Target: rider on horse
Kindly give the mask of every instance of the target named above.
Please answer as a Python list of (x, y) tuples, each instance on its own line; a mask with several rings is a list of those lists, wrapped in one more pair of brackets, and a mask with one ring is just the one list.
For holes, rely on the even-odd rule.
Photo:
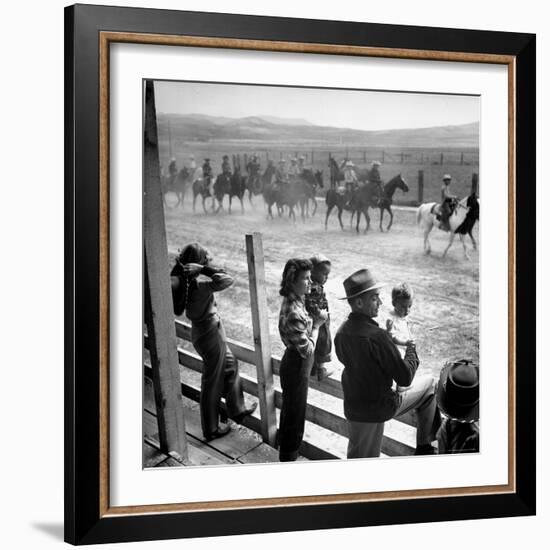
[(452, 175), (446, 174), (443, 177), (443, 184), (441, 190), (441, 197), (442, 201), (440, 207), (440, 215), (436, 217), (440, 220), (440, 228), (446, 231), (450, 231), (449, 219), (454, 209), (457, 197), (450, 192), (451, 176)]
[(380, 199), (382, 198), (383, 194), (382, 182), (379, 170), (380, 162), (378, 161), (373, 161), (369, 170), (367, 178), (370, 183), (374, 185), (374, 194)]
[(211, 195), (213, 195), (212, 181), (213, 179), (213, 173), (209, 158), (205, 158), (202, 167), (203, 177), (205, 185), (209, 190)]
[(346, 191), (353, 192), (358, 183), (357, 176), (355, 172), (355, 165), (351, 160), (347, 160), (344, 165), (344, 179)]
[(291, 160), (291, 165), (289, 168), (288, 173), (289, 181), (294, 184), (297, 180), (299, 173), (299, 171), (297, 161), (298, 159), (294, 156)]
[(168, 169), (170, 180), (173, 181), (176, 176), (178, 171), (176, 163), (176, 158), (172, 157), (169, 164)]
[(285, 162), (285, 158), (281, 158), (278, 163), (278, 166), (275, 173), (275, 179), (276, 183), (288, 183), (288, 176), (286, 172)]
[(304, 171), (305, 167), (305, 157), (302, 155), (301, 154), (298, 158), (298, 173), (300, 174)]
[(232, 172), (230, 163), (228, 155), (224, 155), (221, 167), (222, 169), (222, 173), (226, 176), (230, 176)]

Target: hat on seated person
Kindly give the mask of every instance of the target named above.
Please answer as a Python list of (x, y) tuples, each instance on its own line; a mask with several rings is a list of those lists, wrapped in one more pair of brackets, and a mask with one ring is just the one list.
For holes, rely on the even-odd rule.
[(381, 163), (378, 161), (376, 160), (372, 162), (372, 166), (381, 166)]
[(479, 420), (479, 368), (467, 360), (454, 361), (456, 362), (447, 363), (440, 373), (440, 378), (437, 393), (437, 402), (440, 410), (444, 415), (461, 422), (467, 423)]
[(452, 179), (451, 175), (449, 174), (445, 174), (443, 177), (443, 181), (450, 180)]
[(346, 161), (346, 162), (344, 166), (347, 167), (353, 167), (355, 166), (353, 162), (350, 160)]
[(343, 285), (345, 290), (346, 296), (337, 299), (348, 300), (355, 297), (372, 290), (378, 289), (384, 287), (388, 283), (380, 283), (376, 281), (374, 277), (368, 269), (362, 269), (355, 272), (343, 281)]

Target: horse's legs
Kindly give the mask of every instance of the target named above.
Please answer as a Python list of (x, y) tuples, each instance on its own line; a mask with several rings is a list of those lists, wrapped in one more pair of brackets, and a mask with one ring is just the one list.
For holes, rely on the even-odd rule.
[(325, 230), (329, 229), (328, 228), (328, 219), (331, 212), (333, 208), (333, 206), (331, 206), (327, 208), (325, 220)]
[(384, 208), (382, 207), (380, 207), (380, 214), (379, 225), (379, 229), (382, 233), (383, 232), (382, 221), (383, 223)]
[(344, 228), (342, 220), (342, 215), (343, 209), (340, 207), (338, 207), (338, 218), (341, 229), (342, 230), (344, 230)]
[(206, 196), (204, 195), (202, 195), (202, 203), (203, 209), (205, 214), (207, 214), (207, 211), (205, 203), (206, 199)]
[(370, 228), (370, 217), (368, 213), (368, 207), (367, 207), (364, 212), (367, 224), (364, 232), (367, 233)]
[(245, 210), (244, 209), (244, 194), (243, 194), (239, 196), (239, 198), (241, 206), (241, 214), (244, 214)]
[(474, 237), (473, 236), (472, 231), (471, 229), (468, 233), (469, 236), (472, 242), (473, 248), (475, 250), (477, 250), (477, 243)]
[(195, 208), (197, 196), (197, 194), (194, 194), (193, 201), (193, 213), (195, 213)]
[(313, 208), (312, 217), (315, 216), (317, 209), (317, 203), (316, 198), (314, 195), (312, 198), (313, 204)]
[(362, 211), (358, 209), (359, 210), (354, 211), (354, 212), (356, 215), (356, 232), (358, 233), (360, 232), (359, 228), (361, 216)]
[(429, 239), (429, 233), (430, 233), (433, 226), (433, 223), (429, 223), (431, 224), (426, 224), (424, 228), (424, 251), (427, 256), (431, 253), (431, 245)]
[(455, 233), (452, 231), (450, 231), (450, 237), (449, 242), (444, 252), (442, 257), (445, 258), (447, 253), (453, 242), (455, 237)]
[(393, 223), (393, 213), (390, 206), (389, 206), (385, 209), (387, 209), (390, 215), (390, 221), (388, 225), (386, 230), (389, 231)]
[(460, 233), (459, 237), (463, 247), (464, 255), (466, 260), (470, 260), (470, 257), (467, 250), (465, 238), (465, 235), (461, 234)]

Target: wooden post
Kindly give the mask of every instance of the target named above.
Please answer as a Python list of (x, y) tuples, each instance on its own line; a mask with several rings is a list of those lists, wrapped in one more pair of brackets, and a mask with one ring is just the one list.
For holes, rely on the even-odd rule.
[(311, 165), (313, 165), (314, 161), (314, 150), (312, 150), (311, 153)]
[(471, 190), (471, 194), (473, 194), (477, 195), (478, 193), (478, 174), (473, 172), (472, 177)]
[(418, 174), (418, 200), (419, 204), (423, 204), (424, 181), (424, 171), (419, 169)]
[(383, 149), (382, 154), (382, 164), (386, 163), (385, 162), (385, 152)]
[(367, 153), (365, 149), (363, 152), (363, 161), (365, 165), (367, 162)]
[(145, 86), (146, 107), (145, 112), (144, 145), (144, 245), (145, 319), (148, 333), (159, 434), (161, 449), (164, 453), (187, 459), (187, 447), (182, 397), (180, 387), (179, 368), (171, 288), (168, 273), (167, 247), (163, 206), (159, 172), (158, 144), (153, 81), (147, 80)]
[(253, 332), (255, 349), (261, 421), (261, 433), (263, 440), (271, 446), (275, 446), (276, 441), (277, 425), (275, 403), (275, 397), (271, 359), (271, 348), (269, 327), (263, 249), (260, 233), (246, 234), (246, 244), (249, 278)]
[(401, 164), (405, 163), (404, 162), (404, 154), (405, 153), (401, 152)]
[(444, 154), (442, 153), (440, 153), (440, 165), (443, 165), (444, 158)]
[(460, 164), (463, 165), (464, 163), (464, 154), (465, 153), (461, 152)]

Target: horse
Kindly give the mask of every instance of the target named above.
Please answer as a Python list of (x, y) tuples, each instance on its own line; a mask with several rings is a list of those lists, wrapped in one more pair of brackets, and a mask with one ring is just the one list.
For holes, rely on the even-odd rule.
[(246, 177), (246, 188), (248, 191), (248, 195), (250, 203), (252, 204), (252, 196), (260, 194), (262, 191), (262, 186), (260, 170), (260, 164), (249, 163), (247, 166), (248, 177)]
[(302, 194), (299, 200), (302, 220), (305, 220), (306, 214), (309, 218), (309, 201), (313, 201), (313, 209), (312, 216), (314, 216), (317, 210), (316, 191), (318, 187), (322, 188), (324, 187), (322, 170), (317, 170), (314, 172), (310, 169), (304, 169), (298, 176), (297, 186), (301, 186)]
[[(445, 257), (453, 242), (456, 234), (458, 234), (463, 247), (465, 258), (469, 259), (465, 241), (465, 235), (468, 234), (472, 242), (475, 251), (477, 248), (477, 244), (472, 234), (472, 231), (476, 221), (479, 220), (479, 202), (475, 193), (471, 193), (470, 195), (457, 202), (448, 221), (450, 229), (449, 234), (449, 242), (444, 252), (442, 257)], [(429, 234), (435, 224), (441, 229), (437, 219), (438, 203), (432, 202), (419, 205), (417, 212), (417, 224), (422, 226), (424, 234), (424, 248), (425, 254), (431, 254), (431, 246), (429, 240)]]
[(192, 175), (186, 166), (175, 175), (171, 176), (161, 176), (161, 183), (163, 195), (163, 201), (166, 206), (168, 206), (166, 199), (166, 195), (170, 192), (174, 193), (177, 199), (176, 208), (181, 204), (183, 206), (185, 193), (190, 179)]
[(208, 197), (212, 198), (212, 210), (214, 210), (215, 204), (214, 198), (212, 194), (211, 185), (211, 176), (203, 177), (201, 170), (200, 176), (194, 180), (192, 185), (193, 193), (193, 213), (195, 213), (195, 206), (196, 200), (199, 195), (202, 197), (202, 204), (205, 215), (207, 213), (206, 206), (205, 202)]
[(328, 230), (328, 219), (335, 206), (336, 206), (338, 214), (337, 214), (341, 229), (344, 230), (342, 219), (342, 213), (344, 209), (350, 209), (349, 204), (353, 194), (348, 190), (339, 191), (336, 189), (332, 188), (327, 191), (325, 200), (327, 207), (325, 222), (325, 230)]
[(397, 174), (382, 187), (382, 194), (380, 195), (379, 187), (372, 182), (364, 184), (354, 191), (351, 199), (352, 215), (357, 214), (356, 229), (358, 234), (361, 214), (364, 214), (367, 224), (365, 230), (365, 234), (370, 228), (370, 217), (368, 213), (369, 208), (380, 208), (380, 217), (379, 230), (383, 231), (382, 223), (384, 210), (387, 210), (390, 214), (390, 221), (387, 228), (389, 230), (393, 222), (393, 214), (391, 207), (394, 192), (398, 188), (407, 193), (409, 189), (401, 174)]
[(264, 173), (260, 177), (264, 201), (268, 209), (267, 218), (273, 219), (272, 207), (276, 202), (279, 191), (280, 184), (273, 181), (276, 170), (272, 162), (270, 161)]
[(342, 169), (338, 165), (338, 164), (334, 158), (335, 157), (329, 156), (328, 166), (330, 170), (330, 185), (332, 189), (338, 187), (338, 183), (344, 180), (344, 174)]
[(230, 193), (231, 186), (231, 182), (232, 174), (224, 172), (217, 176), (216, 180), (213, 187), (214, 197), (218, 202), (218, 207), (214, 213), (218, 213), (222, 209), (223, 211), (223, 199), (225, 194)]
[(229, 213), (231, 213), (232, 198), (235, 196), (238, 198), (241, 204), (241, 213), (244, 214), (244, 205), (243, 200), (244, 194), (247, 188), (247, 177), (242, 175), (239, 167), (237, 166), (234, 171), (232, 175), (230, 180), (229, 193)]
[(303, 184), (297, 181), (298, 182), (284, 183), (279, 186), (277, 191), (275, 194), (275, 200), (278, 210), (280, 216), (285, 206), (289, 207), (289, 218), (292, 218), (295, 223), (296, 221), (296, 217), (294, 209), (302, 198), (304, 193), (303, 188)]

